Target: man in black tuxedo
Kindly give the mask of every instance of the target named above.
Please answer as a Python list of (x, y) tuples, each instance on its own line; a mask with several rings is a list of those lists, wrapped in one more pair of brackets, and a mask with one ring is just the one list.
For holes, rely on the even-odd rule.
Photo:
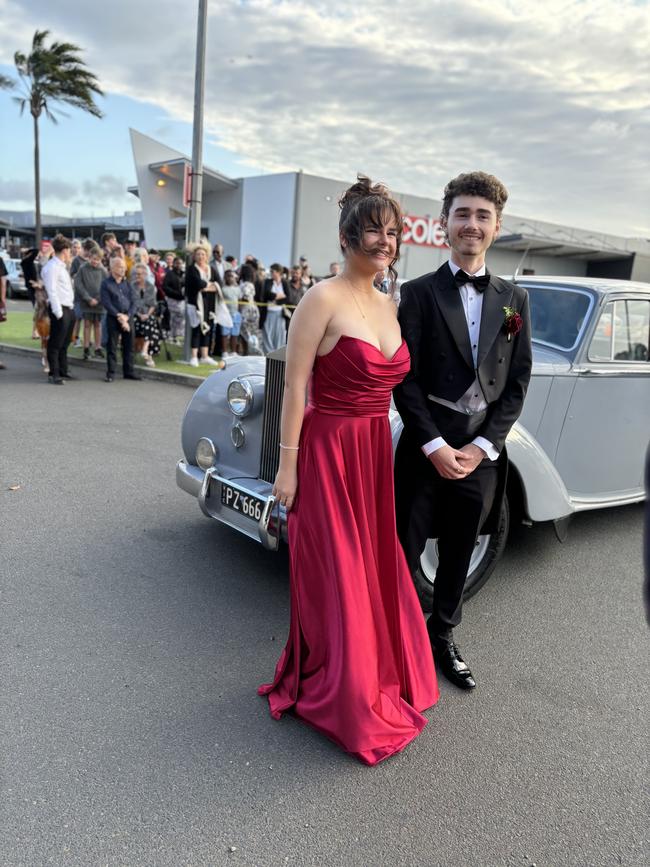
[(532, 366), (529, 302), (525, 288), (487, 273), (484, 255), (499, 233), (507, 192), (500, 180), (481, 171), (459, 175), (446, 186), (441, 217), (452, 256), (439, 270), (405, 284), (401, 290), (399, 321), (411, 355), (411, 371), (394, 392), (395, 403), (405, 425), (397, 448), (395, 464), (397, 528), (412, 574), (416, 569), (428, 538), (438, 538), (439, 563), (434, 584), (433, 609), (427, 626), (438, 667), (456, 686), (471, 690), (476, 684), (453, 639), (453, 628), (461, 622), (463, 591), (478, 532), (496, 532), (507, 472), (506, 436), (522, 409)]

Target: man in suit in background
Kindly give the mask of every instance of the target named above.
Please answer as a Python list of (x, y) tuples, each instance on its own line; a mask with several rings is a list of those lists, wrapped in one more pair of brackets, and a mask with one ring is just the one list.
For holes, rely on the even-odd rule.
[(477, 684), (454, 643), (453, 630), (461, 621), (463, 591), (478, 533), (496, 532), (507, 473), (506, 436), (522, 410), (532, 366), (529, 300), (525, 288), (487, 273), (484, 254), (498, 235), (508, 191), (496, 177), (480, 172), (471, 172), (452, 179), (445, 189), (441, 218), (451, 250), (450, 260), (437, 271), (407, 283), (401, 288), (400, 324), (411, 355), (411, 371), (395, 391), (395, 403), (404, 423), (395, 462), (397, 528), (411, 571), (415, 573), (428, 538), (438, 538), (439, 563), (434, 584), (433, 609), (427, 625), (437, 665), (453, 684), (468, 690)]
[(56, 385), (62, 385), (65, 379), (74, 379), (68, 371), (67, 349), (70, 343), (75, 323), (73, 287), (69, 272), (72, 257), (70, 240), (59, 234), (52, 241), (53, 255), (42, 269), (42, 279), (47, 295), (50, 313), (50, 333), (47, 345), (47, 355), (49, 370), (49, 382)]

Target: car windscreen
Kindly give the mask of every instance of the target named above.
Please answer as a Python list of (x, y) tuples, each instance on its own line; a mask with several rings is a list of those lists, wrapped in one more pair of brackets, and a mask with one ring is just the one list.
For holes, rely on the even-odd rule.
[(532, 334), (532, 340), (567, 352), (574, 349), (586, 324), (587, 317), (592, 303), (592, 296), (587, 292), (557, 287), (527, 286), (530, 302)]

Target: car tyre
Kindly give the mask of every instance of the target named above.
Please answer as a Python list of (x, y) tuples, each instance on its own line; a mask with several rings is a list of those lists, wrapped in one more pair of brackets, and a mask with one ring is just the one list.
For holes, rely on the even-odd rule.
[[(465, 601), (474, 595), (485, 585), (495, 568), (504, 550), (508, 537), (510, 513), (507, 495), (504, 496), (499, 519), (499, 526), (496, 533), (478, 537), (476, 554), (472, 558), (463, 596)], [(421, 559), (421, 563), (414, 577), (414, 583), (423, 611), (428, 614), (432, 609), (436, 554), (435, 549), (435, 540), (429, 540), (427, 547)]]

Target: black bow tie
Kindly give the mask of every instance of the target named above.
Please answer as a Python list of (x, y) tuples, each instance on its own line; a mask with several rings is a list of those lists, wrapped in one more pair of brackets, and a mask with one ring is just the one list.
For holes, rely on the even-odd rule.
[(473, 284), (476, 291), (479, 292), (483, 292), (489, 284), (490, 278), (490, 274), (486, 272), (484, 275), (479, 276), (473, 275), (469, 275), (461, 269), (456, 272), (454, 276), (455, 285), (459, 288), (468, 283)]

